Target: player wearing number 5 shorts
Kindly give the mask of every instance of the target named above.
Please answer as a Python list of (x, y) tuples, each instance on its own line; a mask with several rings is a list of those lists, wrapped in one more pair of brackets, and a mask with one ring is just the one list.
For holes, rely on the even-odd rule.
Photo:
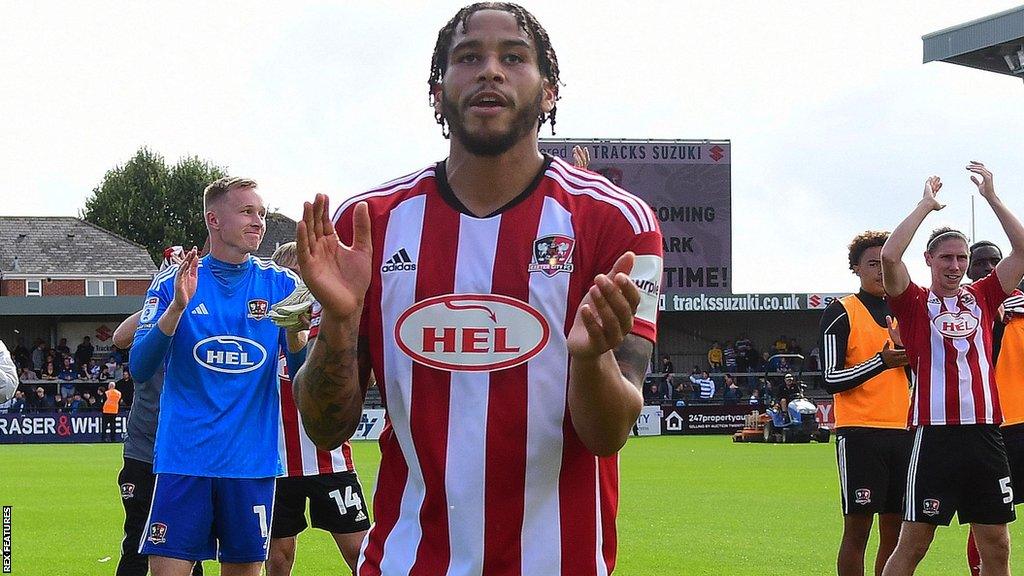
[(884, 576), (910, 575), (926, 554), (937, 525), (948, 525), (956, 513), (961, 524), (970, 523), (978, 546), (984, 575), (1009, 575), (1009, 533), (1006, 524), (1015, 519), (1008, 461), (998, 426), (1003, 419), (995, 381), (992, 340), (993, 324), (998, 319), (999, 308), (1024, 277), (1024, 227), (995, 193), (991, 172), (978, 162), (968, 164), (974, 182), (1000, 222), (1012, 246), (1012, 252), (997, 265), (993, 273), (970, 285), (960, 285), (969, 263), (968, 241), (960, 231), (943, 227), (930, 234), (924, 256), (932, 275), (929, 289), (912, 283), (902, 258), (915, 233), (928, 214), (943, 207), (936, 197), (942, 185), (938, 176), (927, 179), (923, 197), (909, 216), (896, 228), (881, 250), (884, 285), (915, 375), (909, 424), (916, 428), (909, 467), (904, 521), (897, 548), (885, 566)]
[[(309, 516), (313, 527), (330, 532), (346, 564), (354, 571), (363, 539), (370, 525), (360, 483), (355, 471), (349, 441), (330, 451), (318, 449), (306, 433), (294, 400), (290, 375), (301, 366), (288, 365), (283, 354), (279, 361), (279, 373), (281, 404), (279, 453), (287, 476), (277, 480), (267, 571), (268, 576), (290, 576), (294, 564), (298, 534), (307, 528), (305, 501), (309, 500)], [(293, 359), (303, 358), (311, 320), (319, 320), (315, 312), (310, 317), (311, 296), (297, 304), (272, 312), (275, 322), (290, 329), (285, 336)], [(272, 257), (275, 263), (298, 274), (298, 263), (294, 241), (279, 246)]]
[(239, 178), (223, 178), (209, 185), (204, 192), (205, 219), (210, 239), (210, 255), (199, 259), (194, 247), (181, 263), (157, 274), (147, 294), (130, 358), (131, 373), (137, 380), (149, 380), (161, 364), (166, 365), (155, 447), (154, 470), (157, 475), (152, 503), (139, 551), (148, 555), (153, 576), (186, 576), (195, 561), (218, 558), (225, 576), (257, 576), (266, 558), (276, 476), (283, 472), (278, 453), (279, 399), (277, 373), (278, 352), (286, 345), (283, 331), (268, 317), (271, 306), (291, 296), (300, 283), (294, 273), (250, 256), (260, 246), (266, 227), (266, 209), (253, 181)]
[(906, 352), (893, 344), (900, 340), (891, 327), (891, 312), (884, 296), (880, 255), (881, 248), (888, 236), (888, 232), (868, 231), (856, 236), (849, 246), (849, 267), (860, 280), (860, 291), (835, 301), (826, 308), (821, 321), (821, 346), (823, 362), (824, 387), (833, 394), (837, 437), (836, 447), (844, 525), (837, 563), (838, 576), (863, 576), (865, 552), (875, 513), (879, 518), (879, 545), (873, 574), (880, 574), (898, 539), (910, 446), (907, 417), (910, 402)]

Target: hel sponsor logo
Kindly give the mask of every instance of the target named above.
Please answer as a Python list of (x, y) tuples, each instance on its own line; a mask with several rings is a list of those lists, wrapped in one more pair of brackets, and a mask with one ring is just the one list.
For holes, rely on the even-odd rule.
[(262, 299), (248, 300), (247, 307), (248, 313), (246, 317), (257, 320), (261, 320), (267, 317), (269, 309), (269, 301)]
[(571, 273), (574, 268), (572, 258), (575, 242), (573, 238), (562, 235), (549, 235), (536, 239), (533, 246), (533, 260), (528, 266), (528, 272), (541, 272), (551, 278), (560, 272)]
[(959, 312), (945, 312), (936, 316), (933, 320), (933, 324), (937, 331), (944, 336), (955, 339), (965, 339), (971, 337), (977, 329), (980, 323), (979, 319), (969, 312), (965, 311)]
[(923, 507), (922, 510), (925, 515), (934, 516), (938, 515), (940, 511), (940, 501), (937, 499), (925, 499), (922, 503)]
[(145, 301), (139, 321), (142, 324), (146, 324), (152, 322), (155, 318), (157, 312), (159, 301), (158, 297), (150, 297)]
[(135, 485), (131, 483), (125, 483), (120, 485), (121, 496), (123, 500), (127, 500), (134, 497)]
[(158, 523), (152, 523), (149, 528), (149, 535), (147, 539), (154, 544), (162, 544), (166, 543), (167, 524), (156, 522)]
[(862, 488), (855, 491), (855, 503), (862, 505), (869, 504), (871, 501), (871, 493), (870, 489)]
[(267, 353), (265, 347), (250, 339), (233, 336), (214, 336), (200, 341), (193, 347), (193, 356), (196, 362), (208, 369), (218, 372), (234, 374), (246, 373), (260, 368), (267, 361)]
[(417, 267), (405, 249), (402, 248), (390, 257), (381, 267), (381, 273), (385, 274), (398, 271), (415, 271)]
[(395, 337), (400, 349), (415, 361), (433, 368), (450, 371), (488, 371), (509, 368), (526, 362), (539, 353), (547, 344), (550, 337), (550, 328), (542, 315), (528, 304), (507, 296), (495, 294), (453, 294), (430, 298), (417, 303), (405, 311), (396, 322)]

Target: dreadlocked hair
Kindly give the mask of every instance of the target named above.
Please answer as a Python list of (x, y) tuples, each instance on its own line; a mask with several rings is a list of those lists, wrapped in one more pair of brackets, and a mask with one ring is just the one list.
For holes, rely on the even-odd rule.
[[(520, 5), (509, 2), (478, 2), (461, 8), (439, 31), (432, 58), (430, 76), (428, 80), (428, 95), (432, 106), (434, 102), (434, 88), (441, 83), (448, 66), (448, 58), (452, 40), (457, 27), (466, 32), (469, 19), (477, 12), (485, 10), (495, 10), (507, 12), (515, 17), (519, 26), (534, 42), (537, 53), (539, 72), (554, 88), (562, 85), (559, 76), (559, 68), (556, 54), (545, 29), (532, 14)], [(538, 130), (545, 122), (549, 122), (553, 135), (556, 121), (557, 103), (549, 113), (541, 113), (538, 119)], [(442, 133), (445, 138), (449, 137), (445, 116), (440, 112), (435, 112), (435, 119), (442, 128)], [(560, 97), (556, 94), (556, 102)]]

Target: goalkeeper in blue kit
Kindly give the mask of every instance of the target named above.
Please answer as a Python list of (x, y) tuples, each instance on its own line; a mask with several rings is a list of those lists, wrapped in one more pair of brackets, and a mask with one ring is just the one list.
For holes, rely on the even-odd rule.
[(146, 381), (165, 362), (165, 376), (154, 456), (155, 485), (152, 505), (140, 545), (140, 553), (149, 555), (153, 576), (187, 576), (196, 560), (219, 559), (224, 576), (258, 575), (267, 554), (276, 476), (283, 472), (278, 455), (279, 396), (276, 370), (279, 350), (286, 349), (284, 332), (270, 320), (271, 307), (302, 287), (295, 273), (251, 256), (259, 246), (265, 231), (266, 209), (253, 180), (222, 177), (204, 190), (204, 212), (210, 240), (210, 254), (200, 259), (193, 247), (182, 263), (157, 274), (147, 294), (129, 362), (134, 379)]

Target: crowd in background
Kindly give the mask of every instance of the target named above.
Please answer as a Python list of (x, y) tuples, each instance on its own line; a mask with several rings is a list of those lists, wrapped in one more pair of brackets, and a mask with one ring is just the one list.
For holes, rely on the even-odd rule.
[(87, 335), (72, 353), (66, 338), (60, 338), (57, 345), (53, 346), (41, 339), (34, 341), (30, 348), (21, 337), (13, 348), (8, 347), (18, 369), (19, 387), (12, 399), (0, 405), (0, 413), (27, 413), (50, 412), (75, 413), (102, 412), (111, 382), (121, 394), (119, 403), (125, 407), (130, 407), (134, 394), (134, 383), (129, 372), (127, 352), (114, 347), (107, 355), (98, 355), (90, 339)]

